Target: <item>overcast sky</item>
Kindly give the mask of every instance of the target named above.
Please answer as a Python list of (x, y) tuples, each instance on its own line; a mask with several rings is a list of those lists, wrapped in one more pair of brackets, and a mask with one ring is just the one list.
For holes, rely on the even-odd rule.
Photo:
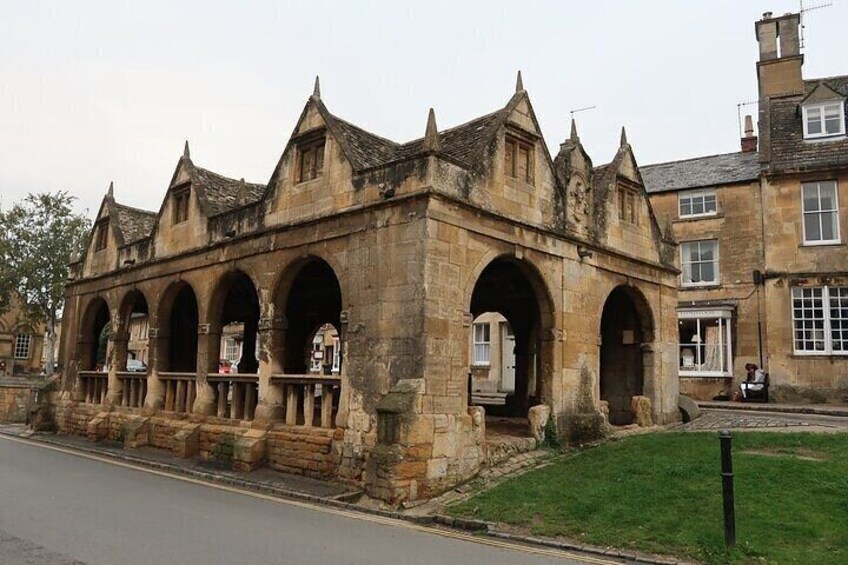
[[(266, 183), (308, 97), (316, 74), (321, 76), (322, 98), (331, 112), (377, 134), (400, 142), (423, 136), (428, 108), (434, 106), (440, 130), (502, 107), (514, 91), (516, 69), (520, 69), (548, 144), (554, 152), (569, 130), (569, 110), (594, 105), (598, 108), (577, 114), (580, 135), (596, 166), (608, 161), (615, 152), (622, 123), (641, 164), (738, 150), (737, 103), (756, 99), (754, 22), (767, 9), (777, 14), (799, 9), (796, 0), (509, 2), (418, 1), (414, 2), (243, 2), (115, 1), (89, 2), (0, 0), (0, 194), (5, 208), (29, 192), (68, 189), (92, 215), (112, 180), (118, 201), (157, 211), (187, 137), (195, 164), (238, 179)], [(848, 1), (834, 0), (834, 6), (811, 12), (806, 16), (805, 78), (845, 74), (844, 22), (848, 21)]]

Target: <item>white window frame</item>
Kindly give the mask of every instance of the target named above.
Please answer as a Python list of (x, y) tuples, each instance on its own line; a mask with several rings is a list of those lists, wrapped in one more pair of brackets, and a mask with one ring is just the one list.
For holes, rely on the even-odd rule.
[[(702, 240), (696, 240), (681, 242), (680, 247), (681, 275), (681, 286), (689, 287), (716, 286), (720, 284), (721, 279), (720, 270), (720, 264), (719, 243), (717, 239), (706, 239)], [(711, 281), (686, 281), (684, 277), (686, 270), (684, 267), (685, 264), (693, 264), (688, 258), (686, 252), (688, 246), (697, 244), (700, 252), (700, 245), (705, 243), (713, 243), (715, 247), (714, 252), (715, 256), (714, 261), (714, 279)], [(704, 260), (697, 263), (706, 263)]]
[[(473, 359), (473, 366), (490, 366), (491, 362), (491, 328), (488, 322), (472, 323)], [(486, 351), (484, 356), (477, 353)], [(478, 329), (482, 331), (478, 336)], [(485, 356), (485, 360), (480, 358)]]
[[(718, 214), (717, 195), (715, 189), (703, 189), (699, 190), (686, 191), (678, 193), (678, 212), (680, 218), (695, 218), (716, 216)], [(693, 204), (695, 199), (701, 199), (705, 212), (696, 213), (690, 211), (694, 208)], [(689, 199), (690, 213), (686, 214), (683, 211), (683, 203), (684, 199)], [(712, 198), (714, 209), (710, 211), (706, 211), (707, 205), (707, 198), (711, 196)]]
[[(839, 219), (839, 187), (836, 180), (825, 180), (821, 181), (803, 182), (800, 189), (802, 225), (801, 224), (802, 235), (802, 241), (805, 246), (830, 245), (841, 243), (841, 235)], [(833, 214), (835, 218), (834, 225), (835, 239), (808, 240), (806, 227), (807, 217), (814, 215), (818, 220), (821, 234), (821, 215), (825, 213)], [(819, 210), (808, 212), (805, 208), (804, 190), (806, 186), (816, 185)], [(822, 210), (821, 189), (823, 184), (832, 184), (834, 191), (834, 209)]]
[(14, 351), (14, 358), (20, 360), (26, 360), (30, 359), (32, 342), (32, 338), (30, 334), (15, 334)]
[[(840, 330), (848, 329), (848, 317), (833, 317), (833, 311), (842, 308), (833, 308), (832, 299), (841, 300), (848, 300), (848, 287), (817, 286), (813, 287), (792, 287), (790, 295), (790, 305), (792, 312), (792, 341), (794, 354), (801, 356), (848, 356), (848, 340), (841, 340), (843, 349), (834, 350), (834, 340), (833, 335), (834, 325), (838, 324)], [(801, 306), (802, 315), (801, 319), (796, 315), (797, 310), (795, 302), (796, 298), (810, 300), (815, 300), (815, 297), (803, 297), (803, 290), (821, 290), (821, 308), (822, 314), (820, 318), (812, 317), (808, 318), (803, 316), (805, 310), (816, 309), (814, 303), (812, 308), (803, 308), (803, 302)], [(805, 327), (798, 328), (798, 322), (806, 322), (813, 324), (820, 320), (822, 324), (822, 339), (798, 339), (796, 332), (805, 331)], [(798, 343), (807, 341), (821, 341), (824, 348), (810, 350), (798, 348)], [(816, 327), (810, 327), (806, 329), (816, 331)]]
[(340, 372), (340, 341), (337, 337), (333, 339), (333, 352), (331, 372), (336, 373)]
[[(678, 376), (683, 377), (723, 377), (732, 376), (733, 366), (731, 321), (733, 313), (728, 309), (707, 309), (703, 310), (678, 310), (678, 320), (697, 320), (699, 340), (701, 335), (702, 320), (719, 320), (720, 343), (719, 354), (719, 366), (728, 368), (727, 370), (719, 371), (686, 370), (679, 366)], [(700, 347), (694, 350), (696, 367), (703, 365)], [(678, 354), (686, 347), (691, 347), (693, 343), (680, 343), (680, 337), (678, 334)]]
[[(845, 103), (843, 99), (839, 101), (832, 101), (805, 105), (802, 107), (804, 139), (816, 139), (827, 138), (845, 135)], [(828, 107), (838, 106), (839, 110), (839, 131), (835, 132), (826, 132), (826, 124), (825, 113)], [(809, 114), (814, 111), (820, 112), (818, 119), (821, 129), (821, 133), (809, 133)]]

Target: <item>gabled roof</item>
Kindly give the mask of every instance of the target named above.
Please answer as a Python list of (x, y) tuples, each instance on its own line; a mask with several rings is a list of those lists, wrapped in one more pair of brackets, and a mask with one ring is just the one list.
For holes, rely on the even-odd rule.
[(195, 165), (192, 176), (192, 184), (204, 197), (208, 207), (207, 216), (211, 217), (222, 214), (239, 207), (255, 203), (261, 200), (265, 191), (265, 185), (254, 183), (248, 183), (243, 180), (237, 180), (226, 177)]
[(736, 152), (649, 165), (640, 168), (646, 190), (649, 194), (737, 183), (756, 180), (760, 172), (759, 155), (755, 152), (746, 153)]
[(148, 238), (153, 231), (158, 219), (158, 215), (154, 212), (143, 210), (114, 202), (109, 214), (114, 212), (123, 245), (130, 245), (144, 239)]
[[(392, 163), (409, 159), (426, 154), (423, 137), (401, 144), (371, 133), (329, 112), (321, 100), (312, 98), (309, 103), (315, 103), (330, 131), (336, 138), (354, 170), (358, 172), (388, 165)], [(440, 131), (438, 135), (440, 147), (438, 153), (466, 169), (473, 167), (496, 132), (505, 122), (515, 104), (527, 93), (522, 92), (513, 96), (505, 107), (452, 128)]]

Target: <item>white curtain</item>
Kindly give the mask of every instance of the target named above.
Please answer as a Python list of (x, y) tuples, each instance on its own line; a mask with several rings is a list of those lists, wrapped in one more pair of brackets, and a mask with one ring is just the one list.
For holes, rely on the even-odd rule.
[(716, 326), (706, 326), (705, 355), (703, 361), (703, 371), (722, 371), (720, 337), (720, 327)]

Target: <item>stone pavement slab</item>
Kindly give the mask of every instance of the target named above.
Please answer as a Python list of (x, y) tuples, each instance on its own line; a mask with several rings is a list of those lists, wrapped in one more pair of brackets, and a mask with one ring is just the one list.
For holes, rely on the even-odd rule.
[(715, 409), (730, 410), (750, 412), (774, 412), (792, 414), (813, 414), (842, 417), (848, 417), (848, 405), (844, 404), (805, 404), (761, 403), (746, 403), (730, 401), (698, 401), (697, 405), (703, 409)]
[(812, 414), (770, 413), (748, 411), (717, 410), (706, 409), (700, 418), (672, 428), (676, 431), (704, 431), (730, 429), (737, 430), (781, 431), (794, 432), (848, 432), (848, 419)]

